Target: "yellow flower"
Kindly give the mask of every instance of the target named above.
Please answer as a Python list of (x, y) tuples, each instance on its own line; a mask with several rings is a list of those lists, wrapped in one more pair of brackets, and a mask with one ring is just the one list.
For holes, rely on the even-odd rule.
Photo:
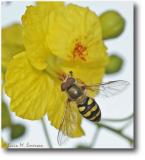
[[(102, 38), (100, 23), (97, 15), (87, 8), (80, 7), (72, 4), (67, 5), (67, 6), (60, 2), (40, 2), (35, 6), (29, 6), (22, 18), (24, 41), (25, 51), (13, 57), (13, 59), (9, 65), (6, 75), (6, 82), (5, 87), (7, 95), (11, 98), (11, 110), (16, 113), (17, 116), (27, 119), (34, 120), (39, 119), (46, 114), (54, 127), (59, 128), (65, 111), (67, 96), (60, 88), (61, 82), (59, 79), (59, 75), (63, 73), (67, 75), (69, 71), (73, 71), (74, 75), (74, 78), (79, 78), (85, 83), (100, 83), (103, 77), (107, 60), (106, 48), (103, 43)], [(76, 118), (77, 124), (74, 129), (68, 133), (68, 136), (73, 137), (81, 137), (84, 133), (81, 127), (81, 116), (76, 106), (73, 112), (75, 112), (77, 116)], [(68, 126), (73, 125), (68, 120)]]

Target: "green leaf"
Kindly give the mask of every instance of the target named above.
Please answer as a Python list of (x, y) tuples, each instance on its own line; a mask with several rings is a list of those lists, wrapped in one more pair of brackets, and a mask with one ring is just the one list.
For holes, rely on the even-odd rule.
[(109, 11), (107, 11), (100, 15), (99, 18), (101, 23), (102, 29), (103, 39), (109, 39), (118, 37), (123, 31), (125, 27), (125, 20), (117, 11), (111, 10)]
[(7, 106), (3, 100), (2, 102), (2, 129), (7, 127), (11, 127), (11, 119), (9, 111)]
[(116, 73), (120, 71), (123, 65), (123, 60), (120, 56), (113, 54), (109, 56), (109, 61), (106, 67), (106, 74), (111, 74)]
[(11, 128), (11, 139), (13, 140), (20, 137), (24, 135), (26, 130), (24, 125), (20, 124), (13, 124)]

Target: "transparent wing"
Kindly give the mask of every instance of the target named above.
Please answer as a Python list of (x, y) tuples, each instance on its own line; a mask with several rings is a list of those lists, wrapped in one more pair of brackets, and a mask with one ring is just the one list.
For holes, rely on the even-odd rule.
[(65, 143), (69, 138), (69, 137), (73, 137), (73, 133), (78, 129), (77, 126), (78, 128), (78, 123), (80, 123), (81, 119), (80, 121), (81, 117), (78, 111), (77, 104), (76, 106), (75, 102), (69, 102), (69, 100), (66, 104), (66, 107), (63, 118), (62, 117), (62, 121), (60, 125), (58, 134), (57, 139), (59, 145), (61, 145)]
[(97, 93), (95, 94), (100, 93), (98, 94), (104, 97), (109, 97), (117, 94), (121, 92), (125, 89), (126, 89), (126, 88), (129, 84), (129, 82), (122, 80), (119, 80), (115, 81), (110, 81), (108, 82), (95, 85), (89, 85), (91, 86), (87, 85), (85, 86), (86, 88), (87, 89), (91, 91)]

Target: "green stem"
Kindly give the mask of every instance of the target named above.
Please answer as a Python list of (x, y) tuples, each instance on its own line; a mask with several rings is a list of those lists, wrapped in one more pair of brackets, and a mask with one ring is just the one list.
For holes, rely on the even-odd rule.
[(99, 127), (104, 128), (109, 130), (117, 134), (123, 138), (125, 138), (128, 142), (129, 140), (130, 145), (131, 144), (133, 143), (133, 139), (126, 135), (122, 133), (122, 130), (113, 128), (109, 126), (102, 123), (98, 123), (97, 125), (96, 123), (97, 127)]
[(42, 117), (41, 121), (44, 133), (49, 147), (52, 148), (53, 148), (48, 134), (46, 125), (44, 119)]
[(126, 121), (132, 118), (133, 116), (133, 114), (131, 114), (131, 115), (124, 118), (118, 119), (109, 119), (105, 118), (100, 121), (103, 121), (115, 122), (119, 122)]
[(95, 144), (99, 134), (100, 128), (99, 126), (98, 128), (97, 128), (91, 143), (90, 145), (91, 149)]
[(127, 122), (126, 123), (121, 129), (121, 130), (125, 130), (128, 126), (131, 126), (129, 125), (133, 122), (131, 120)]

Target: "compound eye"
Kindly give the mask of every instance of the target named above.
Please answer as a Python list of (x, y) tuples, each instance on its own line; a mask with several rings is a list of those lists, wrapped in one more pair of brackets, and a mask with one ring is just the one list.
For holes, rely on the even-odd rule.
[(64, 91), (66, 90), (66, 83), (62, 83), (61, 86), (61, 90)]
[(74, 84), (75, 83), (75, 79), (74, 78), (70, 78), (66, 81), (70, 84)]

